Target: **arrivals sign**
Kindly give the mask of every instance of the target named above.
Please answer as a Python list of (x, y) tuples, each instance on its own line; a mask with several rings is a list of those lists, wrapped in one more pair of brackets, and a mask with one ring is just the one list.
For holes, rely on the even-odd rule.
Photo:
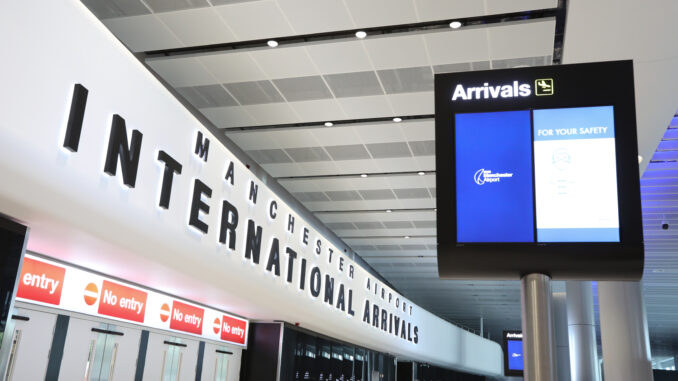
[(148, 327), (194, 335), (211, 340), (221, 341), (243, 346), (247, 344), (248, 321), (223, 312), (194, 304), (102, 276), (74, 267), (26, 254), (23, 264), (17, 291), (17, 300), (59, 308), (64, 310), (139, 324)]
[(445, 277), (514, 278), (530, 272), (546, 273), (559, 278), (620, 279), (637, 279), (641, 275), (643, 258), (632, 68), (632, 63), (627, 61), (436, 75), (436, 123), (438, 202), (439, 258), (440, 274)]

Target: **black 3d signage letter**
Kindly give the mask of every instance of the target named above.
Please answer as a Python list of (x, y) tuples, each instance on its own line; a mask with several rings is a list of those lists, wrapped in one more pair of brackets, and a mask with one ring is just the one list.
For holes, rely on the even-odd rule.
[(75, 84), (74, 87), (71, 105), (65, 138), (64, 141), (63, 146), (73, 152), (77, 152), (79, 144), (84, 116), (88, 94), (88, 90), (80, 84)]
[(181, 174), (182, 170), (182, 165), (165, 152), (161, 150), (158, 154), (158, 160), (165, 163), (165, 167), (163, 176), (159, 206), (167, 210), (169, 207), (170, 198), (174, 174)]
[(210, 144), (209, 138), (204, 138), (203, 140), (203, 136), (202, 132), (198, 131), (195, 149), (195, 154), (199, 156), (201, 158), (206, 162), (208, 158), (209, 142)]
[(200, 211), (201, 211), (208, 215), (210, 209), (209, 205), (202, 201), (201, 198), (203, 194), (208, 198), (211, 198), (212, 190), (208, 186), (199, 180), (195, 178), (194, 187), (194, 191), (192, 199), (189, 221), (189, 224), (195, 227), (205, 234), (208, 232), (208, 225), (199, 218)]
[(136, 180), (143, 134), (137, 130), (133, 130), (132, 135), (131, 143), (128, 147), (128, 143), (125, 120), (120, 116), (114, 113), (112, 123), (104, 170), (104, 172), (112, 176), (116, 176), (118, 157), (121, 165), (123, 183), (134, 189)]

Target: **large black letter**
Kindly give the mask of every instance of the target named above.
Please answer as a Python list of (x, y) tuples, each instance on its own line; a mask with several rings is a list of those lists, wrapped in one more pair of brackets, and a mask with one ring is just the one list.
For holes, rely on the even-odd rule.
[(325, 287), (324, 302), (329, 303), (330, 305), (334, 304), (334, 278), (330, 277), (330, 275), (326, 273), (325, 280)]
[(311, 293), (313, 297), (318, 297), (320, 293), (321, 285), (321, 279), (320, 270), (317, 266), (312, 268), (311, 272), (310, 281), (310, 287)]
[[(290, 283), (292, 282), (293, 274), (293, 267), (294, 261), (297, 257), (297, 253), (292, 249), (290, 247), (286, 247), (286, 252), (288, 256), (287, 277), (287, 282)], [(303, 282), (301, 288), (303, 289)]]
[(234, 183), (234, 163), (235, 162), (231, 161), (228, 168), (224, 179), (228, 181), (230, 178), (230, 183), (233, 187)]
[(202, 132), (198, 131), (195, 149), (195, 154), (199, 156), (201, 158), (206, 162), (208, 158), (209, 143), (210, 143), (209, 139), (207, 138), (206, 137), (203, 141), (203, 136)]
[(133, 130), (132, 135), (131, 143), (128, 148), (128, 144), (125, 119), (114, 113), (112, 123), (111, 130), (104, 169), (104, 172), (112, 176), (116, 175), (118, 157), (120, 159), (123, 181), (129, 187), (134, 188), (136, 180), (138, 166), (142, 139), (142, 133), (137, 130)]
[(363, 322), (370, 324), (370, 307), (369, 300), (366, 299), (365, 301), (363, 318)]
[(352, 299), (353, 294), (352, 293), (352, 289), (349, 289), (348, 294), (348, 314), (352, 316), (356, 315), (355, 314), (355, 312), (352, 308), (352, 303), (353, 297)]
[(295, 218), (290, 214), (289, 216), (288, 214), (288, 224), (287, 228), (288, 232), (293, 233), (294, 231), (294, 222)]
[(275, 267), (274, 273), (276, 276), (280, 276), (280, 270), (279, 247), (279, 242), (278, 238), (273, 238), (269, 254), (268, 262), (267, 263), (266, 270), (270, 272)]
[(345, 293), (343, 284), (340, 284), (338, 293), (337, 300), (336, 308), (345, 311), (345, 297), (344, 293)]
[(230, 204), (227, 200), (223, 200), (222, 206), (221, 225), (220, 231), (219, 242), (223, 244), (225, 243), (228, 235), (228, 246), (231, 250), (235, 249), (236, 237), (236, 232), (235, 230), (238, 224), (238, 212), (234, 205)]
[(181, 174), (182, 170), (182, 165), (165, 152), (161, 150), (158, 154), (158, 160), (165, 163), (165, 167), (163, 176), (159, 206), (165, 209), (169, 209), (170, 198), (173, 181), (173, 174)]
[(63, 146), (73, 152), (77, 152), (79, 144), (86, 105), (88, 93), (88, 90), (80, 84), (75, 84), (73, 92), (69, 117)]
[(258, 264), (259, 262), (260, 252), (262, 232), (262, 226), (256, 226), (254, 220), (248, 220), (248, 225), (246, 243), (245, 258), (249, 259), (251, 256), (253, 263)]
[(257, 198), (258, 189), (258, 185), (255, 184), (254, 181), (251, 181), (249, 196), (249, 200), (252, 201), (253, 204), (256, 204)]
[(199, 214), (201, 211), (208, 215), (210, 207), (206, 203), (201, 200), (203, 193), (207, 198), (211, 198), (212, 191), (209, 187), (198, 179), (195, 179), (194, 184), (194, 188), (189, 219), (189, 224), (195, 227), (206, 234), (208, 231), (208, 225), (199, 219)]

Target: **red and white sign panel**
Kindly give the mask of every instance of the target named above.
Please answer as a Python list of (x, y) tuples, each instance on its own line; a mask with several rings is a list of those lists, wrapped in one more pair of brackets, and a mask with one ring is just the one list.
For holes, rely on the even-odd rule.
[(221, 341), (244, 346), (246, 343), (249, 321), (229, 315), (221, 311), (203, 307), (165, 295), (120, 282), (76, 268), (29, 255), (25, 255), (17, 295), (17, 300), (52, 306), (65, 310), (134, 323), (153, 328), (180, 332), (198, 336), (212, 340)]
[(63, 284), (65, 276), (65, 268), (53, 265), (26, 257), (24, 262), (17, 292), (17, 297), (28, 299), (48, 304), (59, 305), (61, 298)]

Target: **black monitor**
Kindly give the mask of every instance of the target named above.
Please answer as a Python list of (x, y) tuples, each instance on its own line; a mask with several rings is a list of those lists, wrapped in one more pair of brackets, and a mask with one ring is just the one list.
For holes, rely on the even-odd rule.
[(439, 273), (444, 278), (516, 279), (528, 273), (542, 273), (558, 279), (635, 280), (641, 278), (643, 267), (643, 245), (632, 61), (609, 62), (442, 74), (435, 76), (438, 253)]

